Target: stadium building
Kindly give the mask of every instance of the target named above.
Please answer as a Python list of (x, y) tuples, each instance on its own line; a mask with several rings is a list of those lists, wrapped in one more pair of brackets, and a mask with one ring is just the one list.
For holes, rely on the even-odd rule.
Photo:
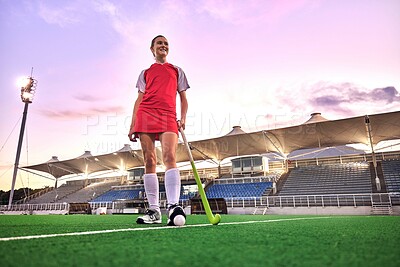
[[(318, 113), (313, 113), (308, 121), (297, 126), (246, 133), (238, 126), (233, 127), (232, 131), (222, 137), (190, 142), (191, 150), (213, 212), (224, 214), (268, 214), (363, 215), (400, 215), (400, 153), (398, 140), (400, 140), (400, 112), (392, 112), (328, 121)], [(88, 151), (76, 158), (61, 161), (55, 156), (45, 163), (23, 167), (22, 170), (54, 180), (54, 186), (15, 202), (9, 207), (5, 205), (0, 207), (0, 212), (4, 214), (71, 214), (75, 213), (96, 214), (119, 214), (142, 213), (147, 205), (143, 182), (143, 156), (141, 150), (132, 150), (128, 144), (116, 152), (94, 156)], [(196, 183), (183, 143), (178, 143), (177, 155), (182, 182), (180, 202), (188, 214), (204, 214), (204, 208), (200, 200)], [(159, 161), (160, 197), (162, 208), (166, 207), (166, 197), (163, 182), (164, 174), (161, 161)], [(352, 145), (363, 144), (368, 150), (355, 149)], [(379, 149), (383, 143), (392, 141), (392, 145)], [(158, 160), (161, 160), (161, 149), (157, 148)]]

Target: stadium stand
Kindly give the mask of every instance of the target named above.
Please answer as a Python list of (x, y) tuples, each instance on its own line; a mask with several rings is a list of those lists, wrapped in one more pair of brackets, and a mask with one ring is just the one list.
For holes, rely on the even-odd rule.
[(51, 191), (36, 198), (32, 199), (28, 201), (28, 204), (32, 204), (49, 203), (63, 202), (62, 199), (63, 198), (83, 188), (83, 185), (79, 184), (64, 184), (59, 187), (58, 188)]
[(120, 182), (118, 181), (104, 181), (106, 182), (101, 182), (89, 184), (89, 185), (77, 191), (70, 194), (59, 200), (60, 201), (68, 203), (75, 203), (88, 202), (110, 190), (112, 186), (116, 186), (120, 184)]
[(390, 192), (400, 192), (400, 160), (396, 159), (392, 160), (383, 160), (381, 163), (383, 173), (386, 184), (387, 191)]
[[(293, 212), (300, 212), (300, 208), (323, 207), (325, 212), (335, 212), (346, 214), (368, 214), (369, 210), (364, 207), (370, 207), (370, 214), (389, 215), (399, 213), (398, 208), (393, 206), (400, 205), (400, 157), (398, 152), (377, 154), (377, 174), (381, 180), (382, 190), (375, 190), (375, 172), (370, 154), (338, 156), (294, 160), (288, 161), (287, 165), (282, 161), (269, 161), (269, 173), (237, 174), (229, 171), (227, 166), (222, 173), (215, 168), (200, 169), (201, 179), (208, 198), (213, 200), (220, 199), (225, 201), (230, 213), (268, 214), (276, 214), (293, 211), (280, 210), (284, 207), (297, 207)], [(81, 180), (73, 180), (55, 189), (29, 200), (22, 205), (13, 205), (12, 211), (33, 214), (57, 213), (64, 214), (70, 212), (87, 213), (91, 210), (95, 211), (101, 207), (106, 207), (109, 213), (132, 213), (143, 212), (147, 204), (145, 199), (143, 178), (132, 180), (112, 177)], [(193, 200), (200, 200), (197, 189), (197, 185), (190, 170), (181, 170), (182, 184), (180, 202), (184, 207), (191, 206)], [(159, 173), (160, 187), (160, 203), (161, 207), (166, 207), (166, 198), (163, 173)], [(90, 205), (85, 209), (77, 209), (69, 204)], [(336, 212), (325, 208), (327, 207), (342, 208)], [(8, 209), (0, 206), (0, 213)], [(301, 211), (307, 213), (314, 211), (310, 209)], [(346, 208), (363, 207), (363, 208), (347, 210)], [(272, 182), (276, 182), (274, 189)]]
[(208, 198), (234, 198), (241, 197), (239, 198), (256, 197), (262, 197), (266, 190), (272, 187), (272, 182), (254, 182), (252, 183), (228, 184), (215, 184), (209, 187), (206, 193)]
[[(94, 198), (88, 202), (111, 202), (122, 199), (127, 200), (140, 200), (144, 198), (144, 184), (137, 184), (139, 185), (131, 186), (128, 185), (124, 186), (116, 186), (111, 190), (102, 194), (100, 194), (95, 198)], [(180, 200), (185, 201), (183, 200), (188, 200), (192, 198), (197, 196), (197, 192), (185, 192), (182, 185)], [(165, 188), (164, 184), (160, 184), (160, 200), (166, 200)]]
[(92, 200), (91, 202), (112, 202), (116, 200), (128, 200), (139, 199), (139, 193), (143, 191), (145, 189), (124, 189), (120, 190), (116, 189), (118, 190), (112, 190), (107, 192)]
[(369, 169), (369, 164), (366, 162), (360, 162), (358, 163), (332, 164), (333, 165), (318, 165), (299, 167), (293, 169), (290, 173), (280, 192), (277, 193), (280, 195), (304, 195), (327, 194), (349, 194), (370, 193), (372, 192), (371, 175)]
[(45, 187), (45, 188), (40, 190), (40, 191), (26, 197), (15, 202), (15, 204), (23, 204), (28, 203), (29, 200), (36, 198), (49, 192), (55, 189), (53, 188), (55, 187)]

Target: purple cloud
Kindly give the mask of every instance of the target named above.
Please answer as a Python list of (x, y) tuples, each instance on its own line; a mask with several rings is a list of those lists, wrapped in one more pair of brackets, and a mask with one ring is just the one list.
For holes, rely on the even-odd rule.
[(102, 97), (86, 94), (78, 94), (80, 95), (76, 95), (72, 98), (76, 98), (75, 99), (87, 102), (95, 102), (100, 101), (105, 99), (106, 98)]
[(53, 119), (79, 119), (83, 117), (81, 116), (96, 115), (108, 114), (113, 113), (113, 114), (118, 113), (125, 113), (125, 108), (121, 106), (110, 106), (112, 107), (94, 108), (90, 108), (79, 110), (74, 111), (68, 110), (50, 110), (46, 109), (46, 110), (43, 109), (38, 112), (44, 116)]
[(374, 100), (381, 101), (385, 101), (388, 103), (398, 102), (400, 101), (400, 97), (399, 93), (396, 89), (396, 88), (391, 86), (389, 87), (381, 88), (377, 88), (373, 90), (370, 94), (370, 98), (371, 98)]
[(400, 102), (400, 97), (399, 93), (396, 88), (391, 86), (382, 88), (377, 88), (370, 90), (365, 88), (357, 87), (349, 83), (335, 84), (324, 85), (319, 83), (312, 87), (310, 93), (312, 93), (311, 98), (309, 101), (312, 105), (320, 106), (321, 105), (334, 106), (339, 105), (343, 103), (348, 104), (348, 103), (369, 102), (374, 102), (378, 101), (387, 103)]
[[(280, 102), (280, 110), (272, 110), (267, 111), (272, 114), (286, 114), (288, 122), (292, 117), (292, 123), (297, 124), (310, 114), (314, 112), (320, 112), (328, 119), (347, 117), (386, 112), (391, 111), (398, 108), (400, 101), (400, 95), (398, 90), (392, 86), (371, 89), (348, 82), (336, 83), (322, 81), (315, 83), (307, 83), (299, 85), (276, 88), (274, 95), (276, 98), (276, 103)], [(263, 119), (268, 122), (268, 116)]]
[(332, 95), (328, 95), (326, 96), (318, 97), (311, 101), (314, 105), (321, 106), (336, 106), (343, 102), (345, 102), (340, 97)]

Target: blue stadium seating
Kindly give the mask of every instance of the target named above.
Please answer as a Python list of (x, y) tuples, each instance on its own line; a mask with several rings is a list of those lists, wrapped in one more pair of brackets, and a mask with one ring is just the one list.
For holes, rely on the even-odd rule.
[(112, 202), (119, 199), (129, 200), (132, 199), (139, 198), (139, 192), (145, 190), (143, 189), (136, 189), (134, 190), (113, 190), (109, 191), (94, 199), (90, 202)]
[(207, 190), (206, 194), (208, 198), (233, 198), (237, 197), (241, 198), (254, 197), (261, 197), (267, 189), (272, 187), (272, 182), (254, 182), (252, 183), (247, 183), (225, 184), (214, 184)]
[(362, 194), (367, 193), (372, 193), (371, 176), (368, 162), (360, 162), (358, 163), (350, 163), (327, 165), (313, 165), (294, 168), (290, 173), (279, 194), (280, 195), (304, 195), (327, 194), (354, 194), (358, 193)]
[(186, 194), (184, 194), (182, 193), (180, 197), (180, 200), (188, 200), (196, 196), (197, 194), (197, 192), (190, 192)]
[(400, 160), (383, 160), (382, 163), (382, 169), (387, 189), (388, 192), (400, 192)]

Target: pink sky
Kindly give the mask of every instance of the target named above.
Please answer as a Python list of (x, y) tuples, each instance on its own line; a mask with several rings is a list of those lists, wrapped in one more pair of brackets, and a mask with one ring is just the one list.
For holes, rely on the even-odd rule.
[[(38, 80), (37, 94), (29, 108), (25, 138), (19, 166), (42, 163), (57, 155), (60, 160), (74, 158), (89, 149), (94, 155), (116, 151), (128, 142), (127, 135), (133, 103), (137, 95), (135, 85), (140, 71), (150, 66), (153, 61), (149, 48), (151, 39), (158, 34), (164, 34), (170, 41), (169, 62), (184, 68), (191, 87), (188, 92), (189, 106), (187, 134), (189, 140), (212, 138), (225, 134), (235, 125), (241, 125), (244, 131), (252, 131), (301, 124), (309, 118), (310, 113), (319, 112), (329, 120), (399, 110), (400, 102), (400, 0), (385, 0), (313, 1), (309, 0), (277, 1), (173, 1), (109, 1), (105, 0), (31, 1), (14, 1), (0, 0), (0, 89), (0, 125), (0, 189), (9, 191), (23, 108), (16, 83), (17, 77), (29, 75), (33, 66), (33, 77)], [(54, 184), (49, 180), (19, 172), (16, 188), (27, 186), (34, 188)], [(139, 149), (138, 144), (131, 144), (133, 149)]]

